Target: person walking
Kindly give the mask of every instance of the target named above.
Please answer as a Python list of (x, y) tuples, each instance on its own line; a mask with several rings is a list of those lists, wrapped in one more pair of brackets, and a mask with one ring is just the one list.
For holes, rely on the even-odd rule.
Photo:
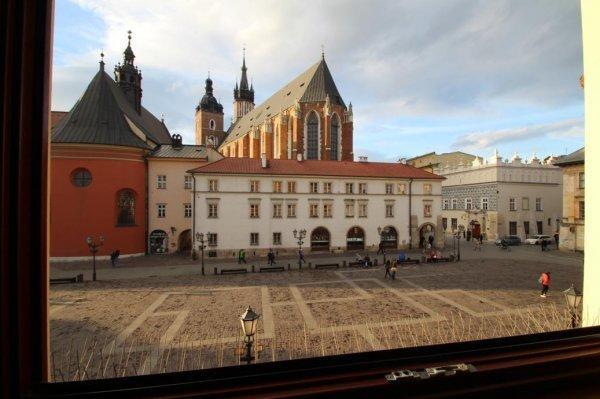
[(270, 249), (267, 256), (268, 260), (268, 265), (270, 266), (275, 264), (275, 255), (272, 249)]
[(378, 256), (381, 252), (381, 254), (385, 254), (384, 252), (383, 241), (380, 241), (378, 248), (377, 254)]
[(384, 278), (388, 279), (386, 278), (389, 276), (390, 276), (391, 263), (390, 260), (387, 260), (385, 264), (385, 273)]
[(239, 253), (238, 254), (238, 264), (244, 263), (247, 264), (247, 262), (245, 258), (246, 254), (244, 249), (240, 249)]
[(542, 287), (540, 297), (545, 298), (546, 298), (547, 292), (548, 292), (551, 281), (550, 272), (548, 271), (544, 271), (540, 276), (538, 280)]
[(557, 251), (559, 248), (559, 236), (558, 232), (555, 232), (554, 237), (555, 242), (556, 246)]
[(397, 271), (397, 267), (395, 265), (392, 265), (391, 269), (390, 267), (390, 275), (393, 281), (394, 280), (395, 280), (396, 273)]
[(299, 249), (298, 256), (299, 254), (299, 261), (300, 265), (302, 263), (306, 263), (304, 256), (304, 252), (303, 249)]
[(434, 247), (433, 243), (434, 245), (434, 236), (432, 235), (430, 235), (428, 239), (429, 244), (429, 248), (433, 248)]
[(120, 255), (120, 252), (118, 248), (111, 253), (110, 258), (112, 266), (112, 267), (116, 267), (117, 266), (117, 262)]

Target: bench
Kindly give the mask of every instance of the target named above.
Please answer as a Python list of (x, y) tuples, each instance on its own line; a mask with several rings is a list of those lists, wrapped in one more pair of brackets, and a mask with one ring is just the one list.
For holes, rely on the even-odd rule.
[(450, 258), (446, 257), (441, 257), (443, 258), (427, 258), (427, 263), (435, 263), (450, 262)]
[(83, 282), (83, 274), (79, 274), (75, 277), (69, 278), (56, 278), (50, 279), (50, 284), (66, 284)]
[(229, 274), (243, 274), (247, 273), (247, 269), (245, 268), (241, 268), (237, 269), (224, 269), (220, 270), (220, 274), (222, 275)]
[(339, 268), (339, 264), (337, 263), (333, 263), (329, 264), (315, 264), (315, 269), (320, 269), (335, 268)]
[(396, 262), (400, 265), (407, 264), (420, 264), (420, 260), (418, 259), (407, 259), (402, 261), (398, 261)]
[(259, 272), (282, 272), (286, 269), (282, 266), (280, 267), (261, 267), (259, 270)]
[[(353, 261), (348, 263), (348, 267), (364, 267), (364, 262), (362, 261)], [(374, 265), (372, 261), (369, 267), (375, 266)]]

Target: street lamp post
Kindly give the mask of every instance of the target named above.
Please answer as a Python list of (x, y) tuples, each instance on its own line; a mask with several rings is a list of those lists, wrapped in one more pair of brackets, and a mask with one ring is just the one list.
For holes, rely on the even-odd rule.
[(464, 229), (465, 229), (463, 225), (459, 225), (458, 227), (457, 240), (457, 259), (459, 262), (461, 257), (460, 252), (460, 237), (462, 233), (463, 235)]
[(240, 320), (242, 328), (244, 335), (244, 341), (246, 348), (246, 353), (239, 359), (248, 363), (246, 364), (250, 364), (255, 358), (252, 354), (251, 350), (254, 339), (254, 335), (256, 334), (257, 326), (260, 315), (254, 312), (249, 305), (245, 312), (240, 316)]
[[(199, 243), (199, 248), (201, 252), (201, 272), (203, 276), (205, 274), (204, 261), (204, 250), (206, 247), (204, 237), (204, 233), (198, 232), (196, 234), (196, 239)], [(207, 237), (208, 239), (208, 235), (211, 233), (207, 233)]]
[(571, 284), (570, 288), (564, 291), (563, 292), (564, 296), (571, 315), (571, 328), (576, 328), (578, 324), (577, 321), (577, 312), (581, 302), (582, 298), (582, 293), (576, 289), (575, 289), (573, 284)]
[(386, 229), (385, 229), (380, 226), (379, 225), (377, 229), (380, 237), (380, 241), (379, 246), (381, 248), (383, 255), (383, 263), (385, 266), (386, 262), (386, 256), (385, 249), (383, 246), (383, 238), (386, 231)]
[(299, 269), (301, 269), (301, 262), (302, 260), (300, 256), (303, 242), (304, 243), (303, 239), (305, 238), (306, 234), (306, 230), (304, 229), (299, 230), (294, 229), (293, 231), (293, 235), (296, 240), (297, 238), (298, 246), (299, 246), (298, 261)]
[(96, 242), (93, 236), (92, 237), (91, 235), (86, 238), (86, 242), (92, 254), (93, 260), (93, 281), (96, 281), (96, 254), (98, 251), (98, 247), (102, 246), (104, 242), (104, 238), (101, 234), (99, 237), (99, 242)]

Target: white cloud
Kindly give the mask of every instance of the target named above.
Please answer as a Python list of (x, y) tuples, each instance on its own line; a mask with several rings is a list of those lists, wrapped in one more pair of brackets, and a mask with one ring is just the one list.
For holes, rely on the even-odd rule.
[(453, 144), (453, 148), (465, 151), (475, 151), (489, 149), (502, 144), (530, 140), (541, 140), (549, 138), (559, 139), (568, 138), (582, 138), (584, 134), (584, 123), (582, 119), (570, 119), (551, 123), (516, 127), (512, 128), (492, 131), (474, 132), (465, 134), (458, 137)]

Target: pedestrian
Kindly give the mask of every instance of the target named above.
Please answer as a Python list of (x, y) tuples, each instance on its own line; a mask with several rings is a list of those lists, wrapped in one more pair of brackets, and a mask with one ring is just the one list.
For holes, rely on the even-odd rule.
[(384, 278), (388, 279), (387, 278), (390, 274), (391, 264), (390, 260), (387, 260), (385, 264), (385, 273)]
[(541, 250), (542, 252), (545, 251), (545, 241), (546, 240), (542, 239), (540, 241)]
[(424, 236), (420, 236), (419, 243), (419, 248), (424, 248), (425, 246), (425, 238)]
[(434, 236), (432, 235), (430, 235), (428, 239), (429, 244), (429, 248), (433, 248), (434, 240)]
[(551, 281), (550, 272), (546, 271), (541, 274), (541, 275), (538, 280), (542, 287), (540, 297), (545, 298), (546, 298), (547, 291), (548, 292)]
[(393, 281), (394, 279), (395, 281), (395, 277), (396, 275), (397, 269), (395, 265), (393, 265), (390, 269), (390, 275)]
[(245, 258), (246, 254), (244, 249), (240, 249), (239, 253), (238, 254), (238, 264), (241, 264), (242, 262), (246, 264), (247, 262)]
[(482, 232), (479, 236), (479, 244), (482, 245), (483, 243), (483, 234)]
[(555, 232), (554, 237), (557, 251), (559, 248), (559, 236), (558, 232)]
[(364, 260), (365, 266), (366, 268), (371, 266), (371, 261), (369, 256), (367, 255), (365, 255)]
[(401, 263), (405, 261), (406, 259), (406, 253), (405, 255), (404, 251), (400, 251), (399, 255), (398, 256), (398, 263)]
[(275, 255), (272, 249), (269, 249), (268, 256), (267, 254), (268, 261), (268, 265), (274, 265), (276, 263), (275, 260)]
[(306, 263), (304, 256), (304, 252), (302, 248), (300, 248), (299, 251), (299, 261), (300, 265), (302, 263)]
[(117, 262), (120, 255), (120, 252), (118, 248), (111, 253), (110, 258), (112, 266), (112, 267), (116, 267), (117, 266)]
[(381, 240), (378, 247), (377, 255), (381, 253), (381, 254), (385, 254), (384, 252), (383, 243)]

